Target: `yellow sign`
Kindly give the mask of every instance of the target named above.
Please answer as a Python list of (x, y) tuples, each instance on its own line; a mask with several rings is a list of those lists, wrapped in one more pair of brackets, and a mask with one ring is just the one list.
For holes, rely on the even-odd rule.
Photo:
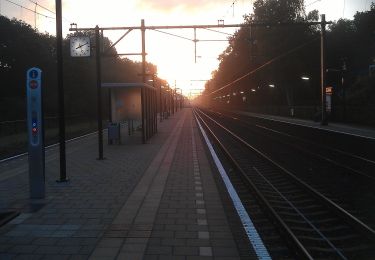
[(326, 89), (326, 95), (332, 95), (333, 93), (333, 87), (331, 86), (327, 86)]

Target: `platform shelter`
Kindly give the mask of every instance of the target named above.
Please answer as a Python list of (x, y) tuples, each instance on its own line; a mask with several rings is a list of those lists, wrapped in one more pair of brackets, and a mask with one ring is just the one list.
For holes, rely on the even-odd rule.
[(102, 83), (101, 87), (109, 89), (110, 97), (110, 105), (109, 120), (110, 125), (117, 124), (119, 125), (126, 122), (127, 122), (130, 135), (137, 129), (142, 130), (142, 142), (144, 143), (157, 132), (157, 113), (156, 90), (153, 86), (143, 83)]

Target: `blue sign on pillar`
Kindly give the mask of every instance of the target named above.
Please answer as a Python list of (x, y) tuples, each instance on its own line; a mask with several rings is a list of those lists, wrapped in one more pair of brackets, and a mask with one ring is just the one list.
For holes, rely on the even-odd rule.
[(32, 68), (27, 71), (27, 80), (26, 84), (27, 94), (27, 113), (28, 131), (29, 173), (30, 198), (35, 199), (45, 198), (45, 159), (44, 136), (43, 121), (42, 98), (42, 90), (41, 77), (42, 71), (38, 68)]

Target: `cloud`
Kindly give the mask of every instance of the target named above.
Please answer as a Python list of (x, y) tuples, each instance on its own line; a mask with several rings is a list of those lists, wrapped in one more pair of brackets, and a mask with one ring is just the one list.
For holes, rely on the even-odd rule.
[(215, 5), (217, 5), (217, 1), (197, 0), (188, 0), (183, 1), (179, 0), (139, 0), (137, 3), (138, 6), (143, 9), (151, 9), (160, 11), (164, 12), (181, 11), (201, 11), (205, 9), (207, 9)]

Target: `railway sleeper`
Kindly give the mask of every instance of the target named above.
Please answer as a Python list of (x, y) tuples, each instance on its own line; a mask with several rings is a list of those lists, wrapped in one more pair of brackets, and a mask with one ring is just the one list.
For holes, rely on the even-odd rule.
[(301, 219), (300, 217), (293, 219), (289, 217), (284, 217), (283, 215), (283, 220), (289, 224), (292, 224), (293, 225), (293, 229), (296, 225), (298, 225), (302, 226), (307, 224), (305, 220)]
[[(335, 232), (332, 234), (337, 234), (338, 231), (345, 233), (351, 233), (348, 227), (348, 226), (339, 225), (337, 226), (333, 226), (329, 228), (323, 228), (319, 230), (322, 232), (324, 232), (324, 234), (329, 235), (328, 232)], [(302, 232), (310, 232), (311, 230), (311, 228), (299, 228), (295, 227), (293, 228), (295, 231)]]
[[(359, 240), (362, 240), (357, 238), (361, 238), (358, 235), (354, 234), (344, 234), (340, 236), (330, 236), (326, 237), (331, 241), (333, 242), (337, 241), (341, 242), (342, 241), (350, 241), (352, 244), (353, 240), (361, 241)], [(300, 239), (307, 240), (321, 240), (321, 238), (317, 238), (309, 236), (299, 236)]]
[[(306, 211), (310, 211), (312, 210), (316, 211), (316, 210), (321, 208), (321, 206), (316, 204), (312, 205), (309, 205), (299, 206), (295, 204), (296, 207), (300, 210)], [(275, 206), (275, 208), (282, 209), (290, 209), (290, 206), (287, 205), (283, 206), (279, 205), (281, 206)]]
[[(352, 259), (372, 259), (367, 257), (374, 256), (372, 255), (371, 250), (373, 250), (374, 249), (367, 245), (363, 245), (365, 246), (352, 247), (348, 247), (340, 249), (340, 250), (347, 258)], [(307, 247), (309, 251), (311, 251), (314, 255), (319, 254), (323, 257), (330, 257), (327, 259), (335, 259), (337, 258), (337, 254), (335, 250), (331, 248), (314, 246), (310, 246), (312, 247)]]

